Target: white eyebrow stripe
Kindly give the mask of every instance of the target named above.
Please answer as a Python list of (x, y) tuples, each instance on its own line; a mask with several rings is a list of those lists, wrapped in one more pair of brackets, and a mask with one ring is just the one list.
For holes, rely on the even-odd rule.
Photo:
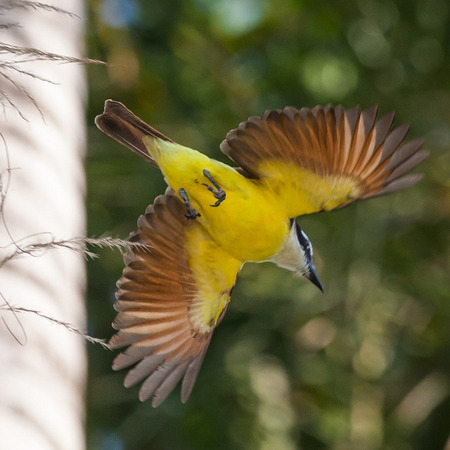
[(302, 237), (305, 243), (305, 245), (302, 244), (302, 242), (299, 242), (304, 252), (307, 253), (308, 251), (311, 261), (313, 257), (313, 248), (311, 242), (305, 232), (299, 227), (298, 227), (301, 233), (301, 237)]

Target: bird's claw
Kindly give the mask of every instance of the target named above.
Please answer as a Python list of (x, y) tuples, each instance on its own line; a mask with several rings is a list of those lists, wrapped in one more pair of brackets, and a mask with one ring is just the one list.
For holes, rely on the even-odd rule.
[(190, 219), (196, 219), (196, 218), (201, 216), (201, 215), (194, 207), (191, 203), (185, 189), (181, 188), (178, 191), (180, 196), (183, 200), (185, 204), (186, 208), (186, 212), (185, 216)]
[(217, 200), (214, 204), (209, 206), (215, 207), (219, 206), (221, 202), (225, 200), (226, 196), (226, 192), (221, 188), (211, 175), (207, 169), (204, 169), (203, 172), (204, 176), (211, 182), (213, 186), (211, 186), (205, 183), (202, 183), (209, 191), (213, 193), (213, 194)]

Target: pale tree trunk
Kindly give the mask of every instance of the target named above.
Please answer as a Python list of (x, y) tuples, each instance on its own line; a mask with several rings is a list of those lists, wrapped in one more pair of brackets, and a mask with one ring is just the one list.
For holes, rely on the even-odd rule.
[[(28, 308), (84, 330), (85, 324), (84, 291), (85, 287), (85, 273), (83, 256), (63, 248), (25, 254), (10, 260), (0, 268), (0, 352), (0, 450), (81, 449), (85, 448), (84, 425), (84, 407), (86, 364), (85, 346), (82, 338), (63, 327), (35, 314), (23, 312), (14, 314), (5, 310), (5, 300), (15, 307)], [(2, 194), (8, 187), (0, 222), (0, 260), (15, 252), (21, 252), (28, 244), (69, 238), (83, 235), (85, 227), (84, 197), (85, 183), (82, 162), (85, 146), (85, 122), (84, 113), (85, 77), (82, 65), (43, 61), (19, 65), (22, 69), (51, 80), (54, 84), (7, 70), (6, 75), (23, 87), (36, 102), (41, 111), (4, 77), (0, 76), (0, 91), (14, 103), (25, 117), (27, 122), (11, 107), (0, 109), (0, 131), (4, 140), (0, 142), (0, 169)], [(78, 56), (83, 52), (83, 19), (39, 9), (17, 7), (24, 2), (17, 1), (14, 7), (1, 16), (1, 21), (20, 25), (1, 30), (0, 41), (19, 46), (30, 47), (65, 55)], [(82, 0), (41, 0), (46, 3), (84, 16)], [(17, 246), (8, 246), (13, 240)], [(12, 60), (11, 56), (0, 56)]]

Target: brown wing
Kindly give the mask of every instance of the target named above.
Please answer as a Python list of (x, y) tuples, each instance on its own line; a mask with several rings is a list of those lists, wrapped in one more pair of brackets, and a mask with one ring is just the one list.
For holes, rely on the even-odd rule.
[(95, 122), (98, 128), (106, 134), (133, 151), (158, 168), (156, 163), (150, 156), (146, 147), (143, 142), (144, 137), (149, 136), (171, 142), (172, 140), (143, 121), (129, 110), (122, 103), (111, 100), (106, 100), (103, 114), (96, 117)]
[(114, 359), (113, 369), (118, 370), (137, 364), (127, 373), (124, 383), (127, 388), (143, 380), (139, 395), (141, 402), (154, 395), (152, 404), (155, 408), (164, 400), (184, 375), (181, 396), (183, 403), (187, 400), (191, 392), (214, 330), (222, 318), (228, 305), (232, 288), (241, 263), (218, 248), (198, 222), (185, 217), (185, 205), (170, 191), (164, 195), (157, 197), (155, 201), (138, 220), (138, 231), (131, 235), (130, 241), (147, 244), (149, 248), (133, 247), (125, 256), (126, 267), (118, 284), (115, 307), (118, 312), (113, 327), (119, 331), (110, 339), (111, 348), (129, 347)]
[(386, 195), (413, 185), (420, 179), (421, 175), (408, 173), (427, 157), (428, 153), (420, 150), (424, 140), (418, 139), (402, 145), (409, 128), (404, 124), (390, 132), (394, 113), (387, 114), (376, 122), (377, 106), (361, 112), (358, 107), (345, 111), (342, 106), (318, 106), (312, 109), (287, 107), (282, 110), (267, 111), (262, 117), (253, 117), (229, 132), (220, 149), (243, 168), (249, 177), (265, 180), (273, 190), (280, 193), (280, 201), (285, 203), (292, 217), (322, 210), (331, 210), (356, 200)]

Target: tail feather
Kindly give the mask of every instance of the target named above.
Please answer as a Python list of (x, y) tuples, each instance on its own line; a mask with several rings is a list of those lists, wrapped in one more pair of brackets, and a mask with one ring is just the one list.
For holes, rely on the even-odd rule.
[(172, 140), (147, 124), (135, 115), (121, 103), (113, 100), (106, 100), (103, 114), (96, 117), (95, 122), (98, 128), (106, 134), (131, 150), (158, 168), (157, 163), (150, 155), (143, 139), (148, 136), (170, 142), (174, 142)]

